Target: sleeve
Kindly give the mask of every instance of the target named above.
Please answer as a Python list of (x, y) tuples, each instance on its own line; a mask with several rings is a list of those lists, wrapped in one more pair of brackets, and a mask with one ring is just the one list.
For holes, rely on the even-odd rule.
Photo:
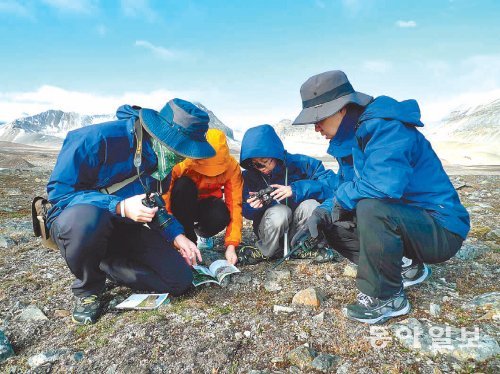
[(290, 184), (293, 193), (292, 197), (297, 204), (307, 199), (314, 199), (320, 201), (333, 197), (338, 181), (337, 175), (331, 170), (325, 168), (321, 161), (311, 157), (305, 156), (300, 161), (299, 167), (302, 175), (301, 179), (291, 183)]
[(225, 246), (232, 245), (238, 246), (241, 241), (241, 234), (243, 222), (242, 211), (242, 203), (243, 181), (240, 168), (238, 164), (235, 161), (230, 172), (230, 177), (224, 185), (224, 196), (225, 202), (230, 214), (230, 221), (226, 229), (225, 238)]
[(252, 179), (252, 171), (247, 170), (242, 173), (243, 179), (242, 207), (243, 215), (246, 219), (252, 220), (258, 219), (264, 212), (268, 208), (278, 203), (274, 202), (267, 206), (256, 209), (252, 208), (247, 201), (250, 197), (250, 192), (256, 192), (265, 187), (266, 186), (259, 187)]
[(171, 214), (172, 214), (171, 207), (171, 193), (174, 183), (175, 185), (176, 180), (180, 178), (182, 176), (183, 172), (183, 164), (182, 162), (176, 165), (175, 165), (171, 172), (170, 183), (167, 190), (162, 196), (163, 199), (165, 203), (167, 211)]
[(358, 201), (365, 198), (392, 199), (400, 199), (408, 185), (410, 177), (413, 172), (412, 163), (412, 151), (416, 143), (416, 129), (404, 125), (398, 121), (381, 121), (377, 126), (372, 136), (368, 142), (363, 153), (359, 150), (355, 149), (354, 157), (357, 176), (351, 181), (342, 184), (337, 188), (336, 198), (342, 207), (350, 210), (354, 209)]
[[(98, 174), (106, 155), (106, 144), (104, 139), (82, 136), (78, 133), (69, 133), (60, 152), (55, 166), (47, 186), (47, 191), (49, 200), (53, 205), (52, 212), (61, 210), (79, 204), (89, 204), (100, 208), (109, 210), (112, 214), (116, 214), (116, 207), (122, 198), (112, 195), (104, 194), (98, 191)], [(49, 223), (50, 221), (50, 211), (49, 213)]]

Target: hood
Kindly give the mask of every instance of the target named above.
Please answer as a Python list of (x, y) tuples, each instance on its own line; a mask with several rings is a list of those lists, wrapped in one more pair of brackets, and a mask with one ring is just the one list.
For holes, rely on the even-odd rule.
[(345, 157), (352, 154), (352, 149), (355, 144), (355, 138), (356, 126), (364, 107), (356, 105), (350, 107), (343, 119), (335, 136), (330, 141), (327, 153), (335, 157)]
[(246, 169), (253, 169), (250, 162), (250, 159), (255, 158), (265, 158), (267, 157), (279, 159), (283, 162), (285, 158), (285, 150), (282, 142), (276, 133), (273, 127), (267, 124), (249, 128), (245, 133), (242, 141), (240, 159), (240, 165)]
[(360, 117), (359, 122), (367, 121), (372, 119), (381, 118), (388, 120), (396, 120), (408, 125), (420, 127), (424, 126), (420, 119), (421, 118), (420, 111), (418, 104), (415, 100), (407, 100), (400, 102), (396, 101), (396, 100), (386, 96), (379, 96), (372, 103), (367, 106), (364, 112)]
[(126, 104), (121, 106), (117, 109), (116, 116), (118, 120), (124, 120), (128, 119), (132, 117), (139, 117), (139, 109), (135, 109), (130, 105)]
[(208, 142), (215, 150), (216, 154), (212, 157), (204, 159), (186, 159), (184, 162), (186, 167), (206, 176), (214, 176), (222, 174), (226, 170), (230, 156), (226, 136), (221, 130), (212, 128), (207, 131), (206, 136)]

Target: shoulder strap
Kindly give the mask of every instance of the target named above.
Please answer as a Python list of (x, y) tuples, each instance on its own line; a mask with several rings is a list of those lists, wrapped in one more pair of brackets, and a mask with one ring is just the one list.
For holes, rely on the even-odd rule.
[(107, 194), (112, 194), (129, 184), (135, 181), (138, 177), (138, 175), (135, 175), (122, 181), (114, 184), (108, 187), (98, 190), (102, 193)]

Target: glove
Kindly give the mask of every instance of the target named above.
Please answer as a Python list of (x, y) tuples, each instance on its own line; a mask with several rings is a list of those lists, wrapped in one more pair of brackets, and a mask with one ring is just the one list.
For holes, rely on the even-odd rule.
[(311, 237), (316, 238), (318, 235), (318, 226), (322, 226), (325, 227), (331, 224), (331, 214), (325, 208), (317, 207), (313, 212), (306, 222), (305, 225), (300, 228), (294, 236), (291, 241), (291, 247), (294, 247), (297, 242), (309, 231)]
[(354, 211), (347, 210), (342, 207), (338, 202), (335, 202), (331, 217), (332, 221), (332, 224), (343, 228), (347, 230), (354, 228), (356, 225), (354, 221)]

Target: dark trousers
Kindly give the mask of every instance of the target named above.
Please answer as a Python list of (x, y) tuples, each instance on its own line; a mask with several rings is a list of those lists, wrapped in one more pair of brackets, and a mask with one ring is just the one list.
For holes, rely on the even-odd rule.
[(358, 264), (357, 281), (357, 287), (363, 293), (373, 297), (388, 298), (395, 294), (402, 287), (401, 268), (403, 255), (417, 263), (438, 263), (443, 262), (453, 257), (460, 248), (463, 240), (460, 236), (445, 229), (428, 213), (423, 209), (399, 203), (374, 199), (364, 199), (359, 202), (356, 209), (357, 229), (347, 230), (334, 225), (325, 231), (328, 242), (331, 246), (345, 257)]
[(202, 237), (210, 237), (215, 235), (227, 227), (230, 221), (230, 215), (228, 209), (223, 200), (214, 197), (198, 200), (198, 190), (196, 184), (188, 177), (184, 176), (175, 181), (171, 193), (171, 209), (173, 214), (179, 222), (183, 225), (187, 237), (191, 240), (196, 243), (197, 240), (196, 233)]
[(104, 290), (106, 277), (122, 285), (138, 290), (162, 293), (168, 292), (175, 296), (184, 293), (191, 285), (193, 272), (178, 252), (156, 231), (139, 224), (112, 214), (108, 211), (91, 205), (76, 205), (64, 210), (53, 223), (50, 232), (69, 268), (76, 278), (72, 286), (73, 293), (79, 297), (100, 293)]

